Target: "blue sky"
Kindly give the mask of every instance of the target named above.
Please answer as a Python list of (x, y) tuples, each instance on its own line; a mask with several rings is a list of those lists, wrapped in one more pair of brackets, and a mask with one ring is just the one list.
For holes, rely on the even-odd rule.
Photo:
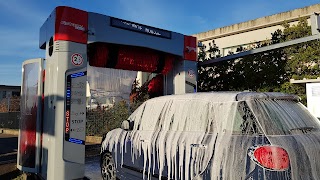
[(115, 0), (53, 0), (49, 1), (39, 0), (0, 0), (0, 80), (0, 85), (20, 85), (21, 81), (21, 65), (24, 60), (33, 58), (44, 57), (44, 51), (38, 49), (38, 40), (40, 27), (52, 11), (57, 6), (69, 6), (91, 12), (95, 12), (153, 26), (185, 34), (193, 34), (249, 20), (315, 4), (320, 3), (319, 0), (233, 0), (226, 1), (210, 0), (193, 1), (189, 0)]

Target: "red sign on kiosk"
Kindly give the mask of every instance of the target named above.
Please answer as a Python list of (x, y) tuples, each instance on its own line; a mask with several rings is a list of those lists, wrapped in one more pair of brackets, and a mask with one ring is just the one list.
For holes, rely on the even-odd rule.
[(187, 60), (193, 61), (197, 61), (197, 42), (196, 37), (190, 36), (184, 36), (184, 59)]
[(66, 119), (65, 132), (68, 133), (69, 133), (70, 128), (69, 130), (70, 126), (70, 111), (68, 111), (70, 110), (66, 111)]
[(56, 8), (55, 34), (54, 39), (55, 41), (60, 40), (70, 41), (79, 43), (86, 44), (88, 39), (87, 35), (88, 25), (88, 12), (68, 7), (65, 7), (61, 6)]

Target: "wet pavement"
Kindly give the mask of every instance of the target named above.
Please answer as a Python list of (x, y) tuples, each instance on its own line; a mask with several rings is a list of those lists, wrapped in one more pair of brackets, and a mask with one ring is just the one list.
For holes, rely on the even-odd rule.
[[(0, 176), (17, 170), (16, 167), (17, 156), (18, 142), (18, 137), (15, 135), (0, 134)], [(93, 180), (101, 180), (100, 165), (100, 160), (99, 155), (100, 149), (100, 145), (96, 144), (88, 144), (90, 145), (86, 145), (86, 156), (85, 163), (86, 161), (85, 170), (85, 176), (90, 179)]]
[(18, 137), (14, 135), (1, 134), (0, 132), (0, 179), (12, 179), (7, 175), (10, 174), (15, 174), (13, 173), (19, 174), (16, 167), (17, 155), (18, 143), (17, 145), (18, 139)]
[[(0, 165), (5, 164), (16, 162), (18, 145), (17, 143), (18, 141), (18, 137), (14, 135), (0, 134)], [(1, 175), (1, 171), (0, 173)]]
[(100, 157), (98, 156), (94, 156), (92, 157), (88, 157), (86, 158), (85, 175), (86, 177), (92, 180), (100, 180), (102, 179), (100, 169)]

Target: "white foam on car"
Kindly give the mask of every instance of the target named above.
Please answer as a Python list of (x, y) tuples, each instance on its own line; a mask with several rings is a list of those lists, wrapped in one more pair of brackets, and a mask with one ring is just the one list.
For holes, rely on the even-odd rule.
[[(115, 153), (116, 160), (120, 156), (122, 157), (122, 165), (124, 152), (131, 152), (132, 162), (143, 159), (143, 178), (151, 179), (150, 173), (159, 175), (159, 180), (162, 176), (166, 176), (171, 179), (244, 179), (247, 174), (247, 169), (246, 165), (248, 160), (247, 155), (247, 151), (252, 145), (259, 135), (254, 133), (255, 129), (246, 129), (252, 133), (245, 133), (237, 135), (233, 134), (234, 126), (237, 126), (236, 122), (237, 118), (241, 117), (237, 111), (240, 101), (235, 101), (237, 93), (217, 93), (213, 95), (209, 93), (197, 93), (197, 94), (169, 96), (151, 99), (138, 108), (128, 119), (134, 122), (134, 131), (125, 131), (121, 129), (117, 129), (107, 134), (106, 138), (102, 145), (102, 151), (107, 150)], [(269, 138), (272, 145), (278, 145), (285, 148), (289, 152), (293, 179), (299, 179), (305, 174), (299, 164), (300, 156), (303, 157), (311, 163), (308, 171), (310, 179), (320, 177), (319, 163), (312, 158), (320, 157), (319, 144), (320, 143), (319, 136), (313, 135), (300, 136), (296, 138), (290, 135), (291, 141), (298, 142), (301, 148), (300, 153), (305, 155), (296, 155), (294, 143), (288, 142), (288, 138), (278, 138), (265, 120), (271, 114), (265, 113), (274, 104), (263, 100), (251, 100), (247, 99), (249, 106), (253, 109), (260, 109), (255, 115), (259, 124), (262, 128), (263, 133)], [(277, 113), (284, 114), (284, 109), (293, 119), (298, 113), (293, 113), (286, 101), (278, 101), (278, 106), (272, 108), (277, 108), (281, 107)], [(309, 143), (314, 143), (315, 150), (309, 149)], [(295, 123), (283, 118), (288, 125)], [(255, 167), (252, 162), (249, 167), (250, 171)], [(132, 142), (130, 148), (125, 146), (128, 142)], [(120, 146), (120, 155), (117, 152), (118, 143)], [(266, 142), (255, 142), (257, 143), (266, 144)], [(144, 172), (148, 172), (146, 176)]]

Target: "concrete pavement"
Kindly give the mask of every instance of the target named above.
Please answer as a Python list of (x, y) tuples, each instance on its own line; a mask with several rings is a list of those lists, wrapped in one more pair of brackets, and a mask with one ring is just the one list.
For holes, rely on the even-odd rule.
[[(18, 145), (18, 137), (17, 135), (13, 135), (0, 133), (0, 179), (5, 178), (11, 177), (12, 174), (17, 174), (18, 176), (21, 172), (16, 168), (17, 155)], [(86, 145), (86, 160), (85, 175), (90, 179), (101, 179), (99, 159), (100, 145), (101, 144), (95, 143), (90, 143)]]
[(16, 135), (2, 134), (0, 132), (0, 179), (10, 179), (15, 177), (19, 175), (21, 172), (18, 171), (16, 167), (17, 154), (18, 144), (18, 136)]
[(16, 162), (17, 153), (18, 145), (18, 136), (14, 135), (0, 134), (0, 165), (9, 163)]

